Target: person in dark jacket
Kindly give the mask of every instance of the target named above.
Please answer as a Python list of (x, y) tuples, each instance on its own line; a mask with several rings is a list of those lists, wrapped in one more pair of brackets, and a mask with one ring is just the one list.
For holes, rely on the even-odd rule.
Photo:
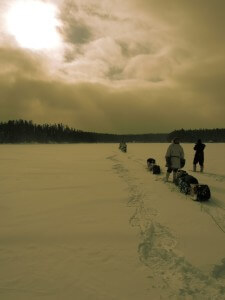
[(201, 139), (198, 139), (198, 140), (194, 147), (195, 153), (194, 159), (193, 162), (193, 171), (196, 172), (196, 166), (199, 162), (200, 167), (200, 171), (203, 172), (204, 166), (204, 154), (205, 144), (202, 143)]

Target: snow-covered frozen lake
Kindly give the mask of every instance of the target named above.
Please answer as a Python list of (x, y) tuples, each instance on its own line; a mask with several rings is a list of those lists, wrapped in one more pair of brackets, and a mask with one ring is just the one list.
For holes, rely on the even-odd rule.
[[(29, 145), (0, 145), (0, 212), (1, 216), (0, 237), (0, 299), (7, 300), (62, 300), (110, 300), (205, 299), (225, 299), (225, 144), (207, 144), (205, 151), (205, 173), (191, 173), (194, 152), (192, 144), (182, 144), (185, 152), (186, 164), (185, 169), (202, 183), (208, 184), (212, 193), (212, 199), (206, 203), (194, 202), (188, 197), (180, 193), (172, 183), (164, 183), (165, 162), (164, 157), (168, 144), (134, 144), (128, 144), (128, 153), (119, 152), (117, 144)], [(160, 175), (154, 175), (146, 169), (146, 160), (150, 157), (154, 157), (164, 172)]]

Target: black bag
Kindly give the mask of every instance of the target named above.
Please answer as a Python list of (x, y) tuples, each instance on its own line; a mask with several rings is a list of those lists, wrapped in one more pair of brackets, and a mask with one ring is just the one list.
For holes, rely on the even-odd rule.
[(190, 185), (193, 184), (198, 184), (198, 180), (193, 176), (187, 174), (187, 175), (184, 176), (184, 181)]
[(155, 174), (160, 174), (161, 173), (160, 166), (158, 165), (153, 165), (152, 170), (154, 175)]
[(211, 193), (208, 185), (200, 185), (196, 186), (195, 190), (197, 198), (196, 196), (196, 199), (198, 201), (206, 201), (210, 199), (211, 195)]
[(148, 158), (147, 160), (147, 164), (155, 164), (156, 162), (156, 160), (152, 158)]
[(183, 177), (178, 177), (180, 178), (176, 178), (175, 183), (176, 185), (180, 187), (182, 180), (183, 182)]
[(155, 166), (156, 160), (152, 158), (148, 158), (150, 159), (147, 159), (147, 165), (150, 171), (152, 171), (154, 164)]
[(180, 177), (187, 175), (189, 174), (184, 170), (178, 170), (177, 173), (177, 178)]
[(174, 181), (175, 185), (179, 185), (179, 179), (189, 174), (185, 171), (183, 170), (178, 170), (176, 176), (175, 183)]
[(190, 194), (190, 192), (191, 188), (189, 183), (188, 183), (184, 180), (182, 179), (185, 177), (181, 177), (179, 180), (179, 184), (178, 184), (180, 191), (181, 192), (185, 194), (185, 195)]
[(198, 180), (194, 177), (190, 175), (186, 174), (187, 175), (181, 176), (178, 180), (178, 185), (180, 189), (181, 192), (185, 194), (190, 194), (191, 190), (191, 184), (198, 184)]

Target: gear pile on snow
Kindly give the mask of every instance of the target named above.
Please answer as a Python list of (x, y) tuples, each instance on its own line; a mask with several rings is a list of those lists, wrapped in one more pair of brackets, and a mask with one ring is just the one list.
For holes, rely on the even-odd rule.
[[(174, 182), (176, 186), (178, 186), (180, 192), (186, 195), (190, 195), (193, 200), (198, 201), (207, 201), (211, 198), (211, 194), (209, 186), (205, 184), (199, 184), (198, 180), (194, 176), (190, 175), (184, 170), (178, 170), (177, 173), (175, 182)], [(161, 173), (160, 166), (156, 165), (156, 161), (154, 158), (151, 158), (147, 159), (147, 166), (149, 170), (150, 171), (154, 174), (159, 174)]]
[(160, 166), (156, 164), (156, 160), (152, 158), (148, 158), (150, 159), (147, 159), (147, 165), (149, 170), (152, 171), (153, 174), (160, 174), (161, 172)]
[(125, 142), (121, 142), (119, 145), (119, 149), (123, 152), (127, 152), (127, 146)]

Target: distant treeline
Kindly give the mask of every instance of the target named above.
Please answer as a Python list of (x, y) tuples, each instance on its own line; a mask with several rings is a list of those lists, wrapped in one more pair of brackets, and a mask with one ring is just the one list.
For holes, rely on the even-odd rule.
[(56, 124), (52, 125), (46, 124), (41, 125), (35, 124), (31, 121), (21, 120), (11, 120), (9, 121), (0, 123), (0, 144), (7, 143), (118, 143), (122, 141), (127, 142), (169, 142), (176, 136), (180, 137), (182, 142), (195, 142), (199, 137), (205, 142), (225, 142), (225, 129), (214, 129), (192, 130), (185, 130), (183, 129), (174, 131), (170, 133), (129, 134), (125, 135), (109, 134), (103, 133), (87, 132), (68, 127), (62, 124)]
[(175, 137), (179, 137), (182, 142), (189, 142), (193, 143), (200, 139), (204, 142), (225, 142), (225, 129), (221, 129), (215, 128), (217, 129), (206, 129), (188, 130), (180, 129), (182, 130), (176, 130), (168, 134), (168, 141), (170, 141)]
[(118, 143), (122, 141), (129, 142), (165, 142), (167, 139), (167, 134), (149, 134), (127, 135), (108, 134), (104, 133), (87, 132), (71, 128), (62, 124), (56, 124), (52, 125), (46, 124), (41, 125), (35, 124), (31, 121), (19, 120), (10, 120), (9, 122), (0, 122), (0, 143), (67, 143), (96, 143), (100, 142), (104, 143)]

